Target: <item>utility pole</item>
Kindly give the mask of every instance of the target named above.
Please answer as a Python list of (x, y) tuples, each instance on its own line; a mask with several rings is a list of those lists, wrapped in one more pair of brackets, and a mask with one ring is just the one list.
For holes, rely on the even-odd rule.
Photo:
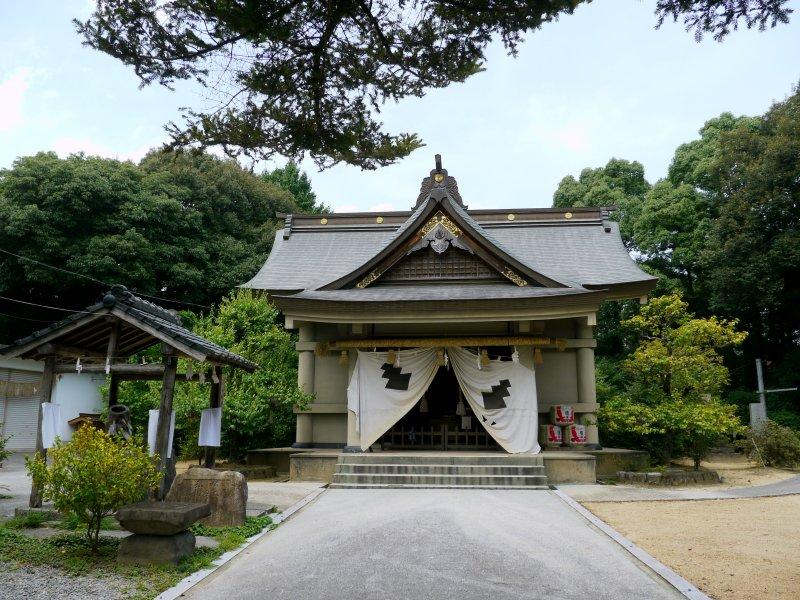
[(799, 387), (774, 389), (769, 390), (765, 389), (762, 360), (758, 358), (755, 358), (757, 379), (757, 393), (759, 398), (759, 402), (750, 404), (750, 424), (751, 428), (761, 427), (767, 418), (766, 393), (776, 393), (797, 391)]

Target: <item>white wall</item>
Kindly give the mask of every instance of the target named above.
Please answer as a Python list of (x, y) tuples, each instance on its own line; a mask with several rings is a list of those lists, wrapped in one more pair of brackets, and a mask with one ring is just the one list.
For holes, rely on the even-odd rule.
[(53, 391), (52, 402), (61, 405), (61, 412), (62, 422), (59, 435), (64, 442), (72, 438), (73, 429), (67, 422), (82, 413), (99, 413), (105, 408), (100, 388), (106, 381), (105, 375), (101, 374), (78, 373), (57, 375)]

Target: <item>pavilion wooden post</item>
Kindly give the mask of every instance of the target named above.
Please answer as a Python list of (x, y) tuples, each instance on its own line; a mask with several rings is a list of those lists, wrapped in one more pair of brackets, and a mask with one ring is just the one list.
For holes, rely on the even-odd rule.
[[(222, 368), (218, 365), (214, 365), (213, 370), (216, 375), (217, 383), (212, 380), (210, 394), (210, 400), (209, 404), (210, 408), (218, 408), (221, 406), (224, 389)], [(216, 454), (217, 447), (205, 446), (204, 467), (209, 468), (213, 468), (215, 464)]]
[[(35, 451), (46, 459), (47, 451), (43, 446), (42, 431), (42, 420), (43, 412), (41, 403), (51, 401), (55, 375), (55, 371), (56, 357), (52, 355), (45, 357), (40, 401), (38, 408), (38, 420)], [(36, 482), (32, 482), (29, 504), (29, 508), (40, 508), (42, 505), (42, 491)]]
[[(114, 319), (111, 326), (107, 348), (107, 353), (106, 360), (109, 365), (113, 364), (117, 352), (120, 324), (119, 319)], [(118, 402), (119, 378), (113, 371), (110, 375), (110, 381), (108, 403), (109, 407), (116, 405)]]
[(168, 458), (169, 448), (170, 427), (174, 388), (177, 370), (177, 357), (172, 347), (162, 344), (164, 370), (155, 447), (159, 458), (158, 463), (158, 471), (164, 475), (156, 495), (157, 499), (163, 500), (171, 485), (174, 475), (174, 471), (171, 467), (172, 459)]

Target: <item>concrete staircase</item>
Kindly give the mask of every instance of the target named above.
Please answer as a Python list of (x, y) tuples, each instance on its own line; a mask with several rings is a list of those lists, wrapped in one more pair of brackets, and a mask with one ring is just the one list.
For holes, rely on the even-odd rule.
[(341, 453), (329, 488), (467, 488), (490, 489), (547, 489), (547, 478), (541, 456), (526, 456), (501, 454), (493, 455), (455, 455), (443, 453), (418, 454), (367, 453), (359, 454)]

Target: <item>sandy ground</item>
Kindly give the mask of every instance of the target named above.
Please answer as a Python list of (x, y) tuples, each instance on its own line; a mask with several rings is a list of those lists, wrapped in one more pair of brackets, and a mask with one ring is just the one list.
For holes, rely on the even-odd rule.
[(584, 503), (587, 508), (651, 554), (717, 600), (795, 599), (800, 596), (800, 494), (780, 497), (748, 499), (653, 502), (622, 502)]
[[(724, 453), (710, 455), (707, 460), (701, 463), (701, 467), (716, 470), (722, 479), (722, 484), (711, 486), (702, 486), (716, 489), (740, 487), (759, 486), (779, 482), (797, 476), (799, 472), (767, 467), (763, 467), (760, 463), (752, 461), (740, 454)], [(676, 463), (691, 466), (691, 461), (687, 459), (682, 461), (675, 461)]]

